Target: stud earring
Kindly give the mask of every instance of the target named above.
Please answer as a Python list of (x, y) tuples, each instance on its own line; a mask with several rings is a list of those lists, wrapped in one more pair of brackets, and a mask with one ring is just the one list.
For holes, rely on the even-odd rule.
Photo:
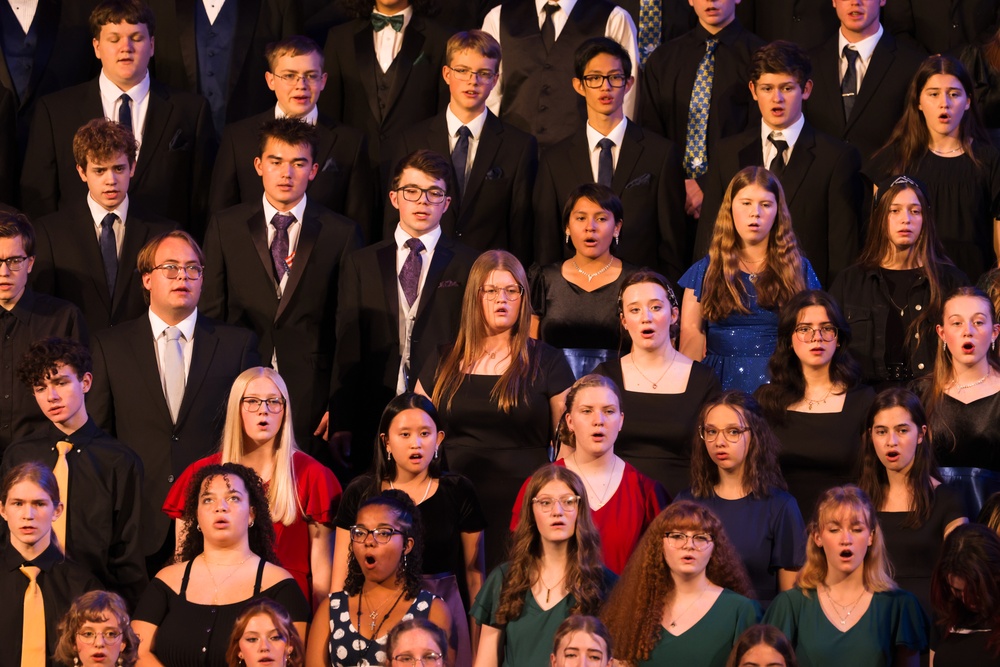
[(198, 532), (202, 532), (200, 525), (196, 525), (197, 530)]
[(74, 666), (79, 665), (79, 659), (78, 655), (75, 655), (73, 659), (73, 662)]
[(252, 519), (249, 523), (249, 527), (252, 528), (254, 526), (254, 522)]

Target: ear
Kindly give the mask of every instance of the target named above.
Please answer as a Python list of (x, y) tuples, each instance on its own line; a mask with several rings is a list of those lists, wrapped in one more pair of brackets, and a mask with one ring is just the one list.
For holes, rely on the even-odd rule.
[(318, 162), (313, 162), (312, 167), (310, 171), (309, 177), (309, 181), (313, 180), (318, 172), (319, 166)]
[(442, 214), (446, 211), (447, 211), (449, 207), (452, 200), (453, 199), (449, 196), (447, 197), (446, 197), (443, 203)]
[(436, 447), (440, 447), (445, 437), (445, 432), (443, 431), (438, 431), (437, 436)]
[(83, 393), (87, 393), (91, 389), (93, 377), (91, 372), (85, 372), (81, 380), (81, 386)]
[(76, 168), (78, 173), (80, 177), (83, 182), (87, 182), (86, 174), (85, 169), (80, 166), (81, 165), (76, 165)]
[(142, 285), (146, 291), (150, 291), (151, 285), (152, 273), (145, 273), (141, 275), (142, 279)]
[(802, 99), (805, 100), (809, 98), (811, 94), (813, 86), (812, 80), (807, 80), (804, 85), (802, 91)]
[[(935, 330), (941, 341), (944, 341), (943, 329), (943, 325), (935, 325)], [(995, 333), (994, 336), (995, 338)]]
[(670, 323), (671, 325), (675, 323), (679, 320), (680, 314), (680, 308), (671, 306), (671, 314)]
[(812, 535), (813, 541), (816, 547), (820, 548), (822, 551), (822, 541), (819, 533), (815, 531)]
[(567, 411), (564, 417), (565, 422), (568, 429), (571, 433), (575, 433), (572, 422), (572, 416), (571, 412)]
[(256, 172), (258, 176), (263, 176), (262, 164), (263, 164), (261, 159), (259, 156), (254, 158), (254, 167)]
[(573, 87), (576, 92), (581, 96), (585, 96), (585, 88), (581, 79), (574, 77), (572, 81)]
[(275, 78), (274, 74), (268, 71), (265, 71), (264, 74), (265, 81), (268, 87), (271, 91), (275, 91)]
[(630, 76), (627, 80), (625, 86), (625, 95), (631, 90), (634, 85), (635, 81), (635, 76)]
[[(62, 515), (65, 505), (61, 502), (56, 505), (54, 509), (52, 518), (54, 522), (56, 520)], [(60, 545), (64, 548), (65, 548), (65, 545)]]
[(399, 193), (395, 190), (390, 190), (388, 194), (390, 201), (394, 208), (399, 209), (400, 207), (398, 201)]
[(414, 546), (415, 542), (412, 537), (408, 537), (404, 549), (404, 554), (407, 554), (411, 552)]
[(752, 80), (748, 85), (749, 85), (749, 89), (754, 100), (757, 101), (758, 99), (755, 88), (755, 84)]
[(922, 444), (926, 435), (927, 429), (927, 425), (923, 425), (920, 430), (917, 437), (917, 443)]
[(99, 44), (99, 40), (95, 37), (92, 41), (92, 43), (94, 50), (95, 56), (98, 60), (100, 59), (100, 55), (98, 51)]
[(446, 84), (450, 86), (451, 82), (451, 71), (449, 65), (443, 65), (442, 68), (442, 77)]

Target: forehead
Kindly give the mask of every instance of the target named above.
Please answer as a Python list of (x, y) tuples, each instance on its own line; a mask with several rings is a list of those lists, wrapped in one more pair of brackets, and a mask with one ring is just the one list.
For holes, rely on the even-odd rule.
[(505, 286), (512, 285), (517, 283), (513, 276), (509, 271), (503, 270), (493, 270), (487, 277), (486, 284), (497, 286)]
[(967, 296), (963, 295), (952, 298), (945, 304), (944, 313), (946, 317), (957, 315), (967, 316), (979, 314), (989, 316), (991, 309), (991, 305), (984, 298), (977, 296)]
[(425, 630), (420, 628), (414, 628), (404, 631), (398, 635), (394, 644), (395, 649), (399, 651), (427, 650), (445, 653), (445, 648), (438, 645), (432, 635)]
[(618, 405), (618, 400), (614, 392), (609, 388), (602, 386), (590, 386), (578, 390), (575, 396), (575, 405)]
[(468, 49), (464, 49), (454, 53), (449, 64), (452, 66), (462, 66), (477, 70), (482, 69), (487, 69), (496, 70), (498, 66), (498, 62), (496, 59), (487, 57), (474, 50)]
[(242, 494), (246, 494), (246, 488), (242, 478), (233, 474), (218, 474), (206, 479), (203, 484), (202, 489), (202, 494), (223, 494), (234, 491)]
[(913, 418), (909, 411), (905, 408), (901, 406), (893, 406), (878, 411), (873, 420), (875, 424), (892, 424), (913, 423)]
[(363, 507), (359, 510), (356, 516), (356, 523), (365, 526), (394, 525), (397, 523), (395, 513), (389, 508), (383, 505), (378, 504), (374, 504)]
[(574, 649), (583, 651), (598, 650), (603, 656), (606, 652), (606, 645), (603, 639), (586, 631), (578, 630), (565, 636), (560, 643), (559, 650)]
[(57, 377), (76, 377), (77, 373), (75, 369), (62, 362), (56, 362), (53, 369), (51, 369), (45, 379), (53, 379)]
[(289, 52), (283, 53), (276, 57), (274, 69), (279, 71), (290, 70), (300, 71), (321, 70), (321, 55), (317, 52), (313, 51), (308, 53), (300, 54), (293, 54)]
[(799, 81), (790, 73), (765, 73), (760, 76), (755, 83), (756, 87), (765, 86), (772, 86), (781, 87), (794, 86), (797, 90), (799, 87)]
[(635, 301), (658, 300), (666, 302), (668, 298), (666, 291), (660, 284), (648, 282), (629, 285), (623, 292), (623, 302), (627, 303)]
[(119, 153), (108, 159), (102, 159), (94, 157), (88, 153), (87, 170), (105, 168), (123, 165), (127, 166), (129, 163), (129, 157), (124, 153)]
[(949, 74), (933, 74), (926, 82), (923, 89), (958, 89), (964, 91), (964, 87), (959, 79), (953, 75)]
[(446, 189), (446, 184), (443, 180), (434, 178), (422, 171), (411, 167), (407, 167), (402, 171), (399, 182), (401, 186), (414, 185), (427, 189), (427, 188), (436, 187), (442, 189)]
[(280, 395), (280, 391), (274, 382), (270, 379), (266, 377), (258, 377), (250, 381), (247, 386), (244, 395)]
[(410, 408), (400, 412), (392, 419), (391, 426), (399, 428), (411, 428), (416, 425), (433, 427), (435, 426), (430, 416), (422, 410), (417, 408)]
[(16, 499), (33, 501), (34, 500), (52, 500), (46, 491), (35, 482), (27, 479), (24, 479), (17, 482), (10, 487), (7, 496), (7, 500)]
[(598, 203), (586, 197), (579, 197), (574, 203), (572, 208), (574, 212), (583, 212), (592, 213), (603, 212), (609, 215), (612, 215), (611, 211), (605, 209)]
[(100, 37), (103, 38), (113, 36), (129, 35), (130, 36), (138, 35), (149, 39), (148, 27), (145, 23), (137, 24), (133, 24), (123, 21), (116, 23), (108, 23), (101, 26)]
[(806, 322), (825, 322), (830, 321), (830, 317), (825, 307), (820, 305), (811, 305), (804, 308), (799, 311), (797, 320), (799, 323)]
[(86, 613), (92, 618), (85, 618), (82, 623), (81, 628), (92, 627), (98, 628), (105, 627), (120, 628), (119, 620), (116, 617), (109, 609), (104, 609), (93, 613), (89, 612)]
[(21, 256), (25, 254), (24, 250), (23, 239), (19, 234), (18, 236), (0, 238), (0, 256), (7, 258), (17, 256)]
[(561, 497), (567, 495), (574, 495), (574, 491), (565, 483), (559, 480), (551, 480), (540, 488), (537, 494), (539, 496), (546, 496)]
[(275, 630), (277, 626), (269, 614), (264, 613), (260, 613), (251, 617), (247, 622), (244, 633), (256, 632), (261, 633), (268, 633)]
[(734, 199), (742, 199), (765, 200), (776, 201), (775, 195), (769, 190), (754, 183), (745, 186), (736, 192)]
[(312, 151), (310, 145), (306, 143), (298, 144), (290, 144), (274, 137), (269, 137), (264, 146), (263, 154), (267, 157), (279, 157), (287, 160), (306, 159), (310, 159)]
[(184, 239), (172, 237), (168, 237), (161, 242), (157, 247), (154, 260), (156, 265), (160, 265), (166, 262), (195, 263), (198, 262), (198, 256), (188, 242)]
[(861, 509), (848, 505), (836, 505), (826, 509), (820, 517), (820, 525), (835, 524), (842, 526), (849, 526), (861, 524), (869, 528), (866, 516)]
[(599, 53), (588, 61), (585, 66), (584, 71), (590, 73), (590, 72), (597, 73), (622, 71), (623, 67), (621, 59), (608, 53)]
[(891, 203), (894, 204), (903, 204), (907, 205), (914, 204), (920, 205), (920, 201), (917, 193), (912, 187), (906, 187), (896, 193)]
[(742, 425), (744, 422), (742, 412), (728, 405), (718, 405), (709, 410), (706, 416), (706, 423), (726, 423), (724, 424), (734, 423)]

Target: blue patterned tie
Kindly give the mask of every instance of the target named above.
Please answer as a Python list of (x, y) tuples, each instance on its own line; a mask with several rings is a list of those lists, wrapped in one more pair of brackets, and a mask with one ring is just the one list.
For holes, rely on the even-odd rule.
[(469, 142), (472, 132), (467, 126), (463, 125), (457, 131), (458, 138), (454, 149), (452, 153), (452, 158), (460, 195), (464, 194), (466, 183), (466, 177), (468, 166)]
[(843, 52), (843, 56), (847, 61), (847, 68), (841, 85), (843, 106), (845, 115), (845, 121), (849, 120), (856, 98), (858, 90), (858, 81), (857, 62), (860, 55), (858, 51), (845, 45)]
[(597, 182), (602, 185), (610, 187), (613, 179), (613, 160), (612, 149), (616, 143), (605, 137), (596, 144), (600, 147), (600, 152), (598, 162), (598, 177)]
[(707, 39), (706, 44), (706, 52), (699, 64), (690, 100), (686, 133), (686, 141), (683, 164), (688, 178), (698, 178), (707, 172), (707, 150), (706, 139), (714, 73), (714, 53), (719, 43), (719, 39)]
[(271, 222), (272, 225), (275, 229), (275, 233), (270, 247), (276, 280), (280, 283), (284, 275), (289, 269), (287, 262), (287, 258), (289, 253), (289, 242), (288, 227), (295, 221), (295, 217), (290, 214), (286, 214), (276, 213)]
[(640, 0), (638, 35), (640, 65), (644, 66), (648, 58), (660, 43), (662, 34), (662, 13), (660, 0)]
[(410, 238), (404, 244), (410, 251), (404, 262), (399, 274), (399, 281), (408, 305), (412, 306), (417, 298), (422, 263), (421, 252), (426, 248), (420, 239)]
[(109, 290), (110, 296), (114, 295), (118, 266), (117, 243), (116, 236), (113, 225), (117, 218), (116, 213), (109, 213), (101, 220), (101, 231), (99, 241), (104, 267), (105, 274)]

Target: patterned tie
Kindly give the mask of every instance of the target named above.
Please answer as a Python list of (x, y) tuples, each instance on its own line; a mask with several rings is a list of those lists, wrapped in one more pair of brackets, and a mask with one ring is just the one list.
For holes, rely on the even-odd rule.
[(611, 186), (614, 171), (612, 149), (616, 144), (610, 139), (606, 137), (598, 141), (597, 145), (600, 149), (598, 161), (598, 175), (597, 182), (602, 185), (609, 187)]
[(275, 233), (272, 240), (270, 248), (276, 279), (279, 284), (289, 268), (287, 261), (289, 250), (289, 241), (288, 228), (295, 220), (294, 215), (277, 213), (272, 217), (271, 224), (275, 229)]
[(113, 225), (117, 218), (116, 213), (109, 213), (101, 220), (101, 231), (99, 241), (104, 266), (104, 270), (109, 290), (109, 294), (113, 297), (115, 290), (115, 286), (118, 268), (117, 241)]
[(842, 82), (841, 89), (842, 98), (845, 115), (845, 121), (850, 119), (851, 112), (853, 108), (858, 90), (858, 83), (857, 62), (860, 55), (858, 51), (845, 45), (843, 52), (843, 56), (847, 59), (847, 68)]
[(720, 40), (714, 38), (706, 40), (706, 51), (698, 67), (689, 105), (684, 158), (684, 166), (687, 177), (692, 179), (704, 175), (707, 170), (707, 152), (706, 139), (714, 73), (714, 53)]
[(471, 130), (463, 124), (456, 133), (458, 138), (454, 149), (452, 153), (452, 159), (459, 188), (460, 195), (464, 194), (466, 183), (466, 178), (468, 166), (469, 140), (472, 135)]
[(788, 143), (781, 139), (776, 139), (773, 133), (768, 138), (776, 150), (776, 155), (772, 160), (769, 169), (774, 175), (780, 178), (786, 166), (784, 154), (788, 147)]
[(662, 21), (661, 0), (640, 0), (638, 36), (640, 66), (644, 66), (648, 58), (660, 43), (662, 36)]
[(426, 248), (420, 239), (410, 238), (404, 244), (410, 251), (404, 262), (399, 274), (399, 281), (408, 305), (412, 307), (418, 296), (419, 281), (422, 265), (421, 252)]
[(172, 421), (176, 424), (179, 411), (183, 398), (185, 387), (185, 372), (184, 353), (181, 341), (182, 333), (178, 327), (170, 326), (165, 329), (166, 342), (164, 360), (164, 371), (165, 393)]
[(550, 52), (556, 39), (553, 18), (553, 14), (560, 9), (559, 3), (548, 3), (543, 6), (545, 16), (541, 28), (541, 39), (546, 53)]
[(376, 12), (372, 12), (371, 19), (372, 26), (375, 32), (381, 32), (385, 27), (390, 27), (397, 33), (401, 32), (403, 26), (404, 18), (402, 13), (390, 16), (383, 15)]
[(21, 667), (39, 667), (46, 665), (46, 632), (43, 597), (37, 578), (41, 570), (36, 566), (23, 565), (18, 568), (29, 581), (23, 600), (23, 615), (21, 661)]
[(133, 130), (132, 113), (130, 105), (131, 99), (128, 94), (122, 94), (120, 97), (121, 104), (119, 110), (119, 115), (118, 122), (127, 128), (131, 131)]
[(53, 471), (64, 507), (63, 513), (53, 521), (53, 528), (64, 553), (68, 553), (68, 547), (66, 535), (69, 507), (68, 499), (69, 483), (69, 471), (67, 455), (73, 448), (72, 442), (64, 441), (59, 441), (56, 445), (59, 455)]

